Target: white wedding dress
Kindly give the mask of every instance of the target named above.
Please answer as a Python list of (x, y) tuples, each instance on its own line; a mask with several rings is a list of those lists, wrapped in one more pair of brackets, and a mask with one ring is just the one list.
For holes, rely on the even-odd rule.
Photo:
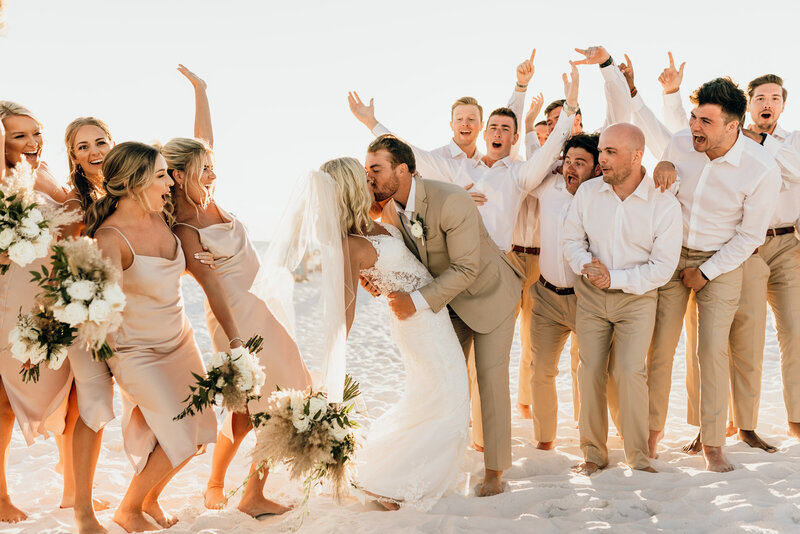
[[(392, 335), (402, 355), (406, 371), (405, 389), (399, 401), (370, 425), (364, 447), (357, 452), (358, 485), (369, 492), (421, 509), (430, 509), (455, 482), (465, 449), (469, 422), (469, 400), (467, 370), (464, 356), (446, 308), (435, 314), (429, 309), (418, 311), (409, 319), (399, 320), (392, 313)], [(398, 229), (390, 225), (382, 225), (391, 235), (364, 236), (374, 247), (378, 256), (374, 266), (362, 271), (384, 295), (393, 292), (409, 293), (433, 281), (431, 274), (407, 248)]]

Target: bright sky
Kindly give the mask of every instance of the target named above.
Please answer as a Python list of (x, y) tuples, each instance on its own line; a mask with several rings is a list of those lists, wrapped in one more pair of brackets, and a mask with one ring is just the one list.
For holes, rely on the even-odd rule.
[[(8, 36), (0, 39), (0, 99), (14, 100), (32, 109), (45, 124), (45, 158), (55, 175), (65, 181), (67, 170), (63, 133), (67, 124), (77, 116), (92, 115), (107, 121), (117, 142), (128, 140), (152, 141), (192, 135), (194, 103), (190, 85), (174, 68), (182, 62), (208, 82), (215, 136), (219, 204), (242, 217), (255, 239), (269, 239), (295, 179), (332, 157), (353, 156), (362, 160), (371, 135), (348, 111), (346, 93), (355, 88), (364, 99), (375, 98), (377, 119), (419, 146), (434, 148), (450, 141), (449, 110), (454, 98), (473, 95), (489, 110), (505, 104), (514, 86), (516, 65), (537, 48), (535, 74), (528, 95), (543, 92), (546, 102), (562, 97), (561, 73), (568, 69), (567, 60), (580, 57), (571, 49), (602, 43), (619, 62), (627, 52), (632, 58), (639, 91), (659, 115), (662, 89), (655, 78), (667, 64), (667, 49), (673, 52), (677, 62), (687, 61), (682, 93), (685, 98), (696, 86), (716, 76), (730, 75), (744, 87), (750, 79), (769, 72), (781, 75), (789, 92), (787, 109), (779, 122), (790, 131), (800, 126), (800, 73), (797, 65), (799, 2), (776, 0), (763, 4), (750, 1), (550, 1), (465, 0), (446, 2), (411, 0), (396, 2), (310, 0), (291, 2), (260, 0), (2, 0), (7, 3)], [(601, 79), (596, 66), (582, 66), (580, 99), (587, 130), (601, 125), (605, 107)]]

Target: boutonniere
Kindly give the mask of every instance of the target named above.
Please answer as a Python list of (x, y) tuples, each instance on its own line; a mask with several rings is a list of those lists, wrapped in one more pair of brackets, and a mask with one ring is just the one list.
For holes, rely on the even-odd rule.
[(425, 245), (425, 238), (427, 233), (427, 229), (421, 217), (417, 214), (411, 224), (410, 230), (412, 235), (417, 239), (421, 239), (422, 244)]

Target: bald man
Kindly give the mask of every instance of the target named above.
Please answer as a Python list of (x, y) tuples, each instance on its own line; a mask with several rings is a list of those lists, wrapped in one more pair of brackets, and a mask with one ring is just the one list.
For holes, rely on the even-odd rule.
[[(570, 207), (563, 235), (564, 256), (573, 271), (582, 277), (574, 284), (577, 300), (576, 329), (580, 350), (578, 385), (581, 402), (579, 417), (580, 443), (585, 462), (574, 468), (578, 473), (590, 475), (608, 464), (607, 438), (608, 430), (606, 388), (610, 372), (617, 386), (619, 403), (618, 421), (627, 464), (634, 469), (652, 472), (648, 451), (648, 393), (646, 371), (646, 357), (655, 322), (658, 288), (668, 281), (677, 266), (681, 249), (682, 225), (680, 205), (672, 193), (658, 191), (641, 165), (644, 148), (644, 135), (638, 127), (625, 122), (609, 126), (601, 135), (599, 142), (599, 163), (604, 179), (588, 181), (579, 188)], [(614, 359), (610, 360), (613, 339)]]

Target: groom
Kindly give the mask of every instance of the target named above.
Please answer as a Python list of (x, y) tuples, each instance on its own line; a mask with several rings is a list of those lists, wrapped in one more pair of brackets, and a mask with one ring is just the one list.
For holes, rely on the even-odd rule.
[(502, 493), (501, 473), (511, 465), (511, 416), (509, 388), (509, 356), (515, 325), (516, 304), (519, 298), (523, 275), (511, 265), (489, 236), (471, 196), (460, 186), (421, 178), (417, 175), (414, 155), (410, 146), (388, 133), (379, 137), (369, 145), (366, 160), (368, 180), (378, 202), (386, 201), (381, 216), (382, 221), (400, 228), (406, 245), (434, 277), (433, 281), (410, 294), (394, 293), (388, 296), (391, 310), (401, 320), (410, 317), (418, 310), (429, 308), (435, 313), (447, 306), (465, 356), (473, 344), (481, 404), (484, 439), (485, 478), (477, 492), (479, 497)]

